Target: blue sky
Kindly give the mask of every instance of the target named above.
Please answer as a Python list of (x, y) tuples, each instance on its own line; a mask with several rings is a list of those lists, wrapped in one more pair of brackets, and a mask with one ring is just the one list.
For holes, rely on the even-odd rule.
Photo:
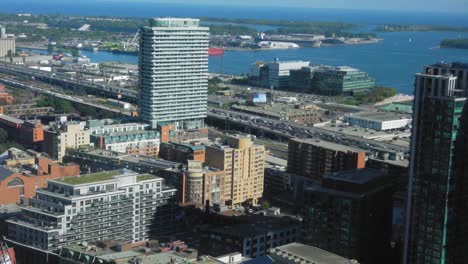
[[(138, 1), (143, 2), (166, 3), (210, 4), (217, 5), (242, 5), (257, 6), (268, 5), (295, 7), (324, 8), (356, 9), (365, 10), (383, 10), (406, 11), (424, 11), (445, 12), (468, 13), (468, 0), (117, 0), (120, 1)], [(109, 0), (101, 0), (104, 1), (111, 1)]]

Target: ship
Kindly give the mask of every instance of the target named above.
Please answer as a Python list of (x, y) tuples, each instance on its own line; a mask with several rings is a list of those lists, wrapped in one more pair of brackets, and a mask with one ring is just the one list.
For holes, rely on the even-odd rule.
[(8, 248), (7, 245), (0, 242), (0, 264), (16, 264), (16, 262), (15, 253), (13, 248)]
[(208, 55), (211, 56), (220, 56), (224, 55), (224, 49), (222, 48), (218, 48), (210, 47), (208, 50)]

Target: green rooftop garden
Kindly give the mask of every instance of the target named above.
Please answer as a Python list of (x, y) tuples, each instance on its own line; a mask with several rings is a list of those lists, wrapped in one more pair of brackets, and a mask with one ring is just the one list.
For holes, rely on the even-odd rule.
[(155, 176), (149, 174), (146, 174), (142, 175), (138, 175), (137, 177), (137, 181), (139, 182), (149, 180), (154, 180), (155, 178)]
[(115, 176), (119, 175), (121, 173), (117, 170), (114, 171), (102, 172), (72, 177), (65, 177), (57, 180), (63, 183), (73, 185), (77, 185), (91, 183), (110, 180)]

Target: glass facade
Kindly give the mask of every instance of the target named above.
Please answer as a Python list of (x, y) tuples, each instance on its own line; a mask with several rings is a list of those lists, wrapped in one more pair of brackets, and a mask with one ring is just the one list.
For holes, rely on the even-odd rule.
[(322, 67), (314, 72), (314, 77), (312, 81), (312, 92), (317, 94), (332, 95), (351, 94), (351, 93), (369, 90), (375, 87), (375, 80), (366, 73), (356, 69), (345, 67), (340, 67), (336, 68), (332, 67)]
[[(413, 264), (434, 264), (465, 263), (468, 258), (468, 241), (465, 236), (468, 229), (468, 190), (465, 190), (468, 185), (468, 129), (467, 108), (466, 104), (467, 86), (460, 82), (460, 77), (449, 74), (439, 75), (436, 67), (426, 67), (424, 74), (417, 74), (414, 109), (412, 148), (411, 156), (408, 212), (404, 261)], [(464, 72), (468, 73), (468, 66)]]

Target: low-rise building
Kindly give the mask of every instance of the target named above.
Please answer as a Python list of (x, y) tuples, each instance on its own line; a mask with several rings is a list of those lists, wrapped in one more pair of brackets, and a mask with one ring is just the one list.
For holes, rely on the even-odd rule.
[(174, 230), (175, 202), (176, 189), (166, 186), (162, 178), (147, 174), (139, 174), (125, 169), (51, 180), (49, 181), (47, 187), (36, 191), (36, 197), (31, 199), (28, 206), (23, 206), (21, 217), (8, 220), (9, 228), (7, 240), (15, 244), (22, 245), (45, 251), (53, 251), (61, 247), (78, 243), (112, 239), (134, 242), (171, 235)]
[(179, 142), (194, 141), (202, 139), (208, 139), (208, 127), (203, 128), (187, 130), (177, 130), (175, 124), (168, 124), (166, 125), (158, 125), (157, 130), (161, 136), (161, 142)]
[(47, 181), (49, 180), (79, 175), (80, 171), (79, 165), (75, 164), (61, 164), (54, 162), (47, 158), (41, 155), (33, 156), (25, 152), (13, 149), (9, 151), (8, 159), (4, 162), (9, 166), (0, 166), (0, 205), (3, 205), (13, 203), (21, 203), (22, 200), (31, 198), (36, 195), (36, 190), (47, 186)]
[(13, 97), (6, 92), (5, 90), (5, 86), (1, 84), (0, 85), (0, 102), (2, 102), (4, 104), (12, 104), (13, 102)]
[(205, 146), (199, 142), (183, 143), (179, 143), (171, 142), (169, 143), (161, 143), (160, 147), (160, 151), (159, 153), (160, 157), (166, 160), (182, 163), (186, 164), (188, 160), (192, 160), (196, 161), (205, 162)]
[(154, 157), (158, 156), (160, 144), (160, 137), (159, 132), (155, 131), (145, 130), (135, 130), (137, 131), (117, 132), (112, 132), (103, 134), (99, 134), (91, 135), (91, 142), (97, 147), (103, 149), (110, 150), (118, 152), (135, 154), (136, 155), (152, 156)]
[(357, 126), (364, 128), (380, 131), (384, 131), (405, 128), (409, 128), (412, 122), (412, 119), (410, 115), (402, 113), (388, 112), (357, 112), (359, 113), (347, 114), (345, 117), (346, 122), (350, 125)]
[(203, 254), (207, 254), (217, 256), (229, 253), (235, 251), (242, 253), (242, 256), (252, 258), (267, 255), (273, 248), (291, 243), (296, 242), (300, 239), (300, 224), (296, 219), (284, 216), (274, 216), (253, 215), (242, 217), (241, 223), (231, 224), (227, 224), (218, 228), (210, 228), (203, 231), (201, 235), (200, 250)]
[(231, 108), (244, 113), (247, 113), (272, 119), (277, 120), (284, 121), (288, 121), (293, 123), (304, 124), (315, 124), (324, 121), (327, 117), (328, 112), (315, 105), (293, 105), (293, 106), (281, 104), (275, 104), (270, 106), (266, 105), (264, 106), (249, 106), (233, 105)]
[(190, 248), (182, 241), (177, 241), (169, 243), (159, 243), (153, 240), (134, 243), (129, 243), (125, 241), (106, 240), (85, 244), (75, 244), (64, 247), (58, 252), (59, 264), (113, 264), (117, 263), (144, 264), (154, 264), (159, 263), (164, 264), (168, 263), (177, 264), (184, 264), (189, 261), (196, 264), (198, 252), (196, 249)]
[(81, 148), (67, 149), (66, 155), (63, 159), (68, 162), (75, 162), (81, 165), (81, 169), (84, 171), (98, 172), (103, 171), (127, 168), (140, 173), (158, 173), (162, 170), (170, 168), (178, 168), (183, 164), (154, 157), (150, 157), (99, 149), (92, 147), (83, 147)]
[(42, 143), (44, 139), (44, 127), (40, 121), (41, 120), (26, 120), (26, 121), (0, 113), (0, 127), (6, 130), (8, 134), (9, 139), (16, 142), (20, 144), (26, 145), (29, 147), (39, 148)]
[[(357, 260), (348, 259), (316, 247), (299, 243), (293, 243), (277, 247), (271, 250), (269, 255), (267, 256), (272, 259), (271, 263), (296, 264), (302, 263), (323, 264), (360, 264)], [(253, 263), (247, 262), (247, 264), (255, 264)]]
[(15, 104), (5, 105), (3, 106), (4, 110), (4, 113), (10, 116), (18, 118), (18, 117), (25, 116), (44, 116), (55, 112), (53, 107), (37, 107), (36, 108), (35, 103), (26, 103), (24, 104)]
[(65, 155), (66, 148), (78, 148), (82, 146), (90, 146), (90, 131), (84, 128), (84, 124), (77, 122), (63, 120), (59, 122), (54, 122), (50, 123), (48, 127), (44, 132), (44, 137), (43, 150), (53, 158), (61, 161)]
[(160, 171), (160, 175), (170, 184), (174, 186), (178, 189), (178, 202), (184, 205), (191, 204), (201, 207), (205, 206), (207, 203), (211, 205), (216, 204), (224, 206), (225, 202), (225, 172), (221, 170), (212, 167), (204, 166), (202, 162), (198, 161), (189, 160), (187, 165), (182, 166), (178, 168), (172, 168)]
[(364, 150), (359, 149), (338, 144), (331, 142), (316, 140), (306, 140), (295, 138), (289, 139), (288, 154), (288, 163), (287, 170), (289, 173), (305, 177), (314, 180), (318, 180), (325, 174), (347, 170), (364, 168), (366, 163), (366, 154)]

